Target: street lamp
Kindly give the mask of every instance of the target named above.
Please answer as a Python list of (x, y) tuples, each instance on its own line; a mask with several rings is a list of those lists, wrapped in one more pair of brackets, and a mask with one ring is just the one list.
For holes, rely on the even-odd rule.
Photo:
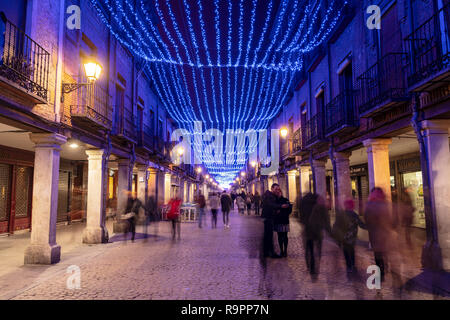
[(177, 150), (177, 153), (179, 157), (182, 157), (184, 153), (184, 148), (183, 147), (179, 147)]
[(282, 138), (286, 138), (288, 134), (288, 130), (285, 126), (280, 129), (280, 134)]
[(87, 62), (89, 63), (85, 63), (84, 66), (87, 79), (88, 77), (89, 82), (93, 82), (97, 80), (98, 80), (99, 77), (102, 70), (102, 67), (96, 62)]
[(84, 67), (85, 75), (89, 82), (87, 83), (62, 83), (61, 94), (61, 102), (64, 102), (64, 94), (69, 93), (82, 87), (86, 87), (92, 85), (95, 81), (99, 79), (102, 68), (98, 62), (94, 61), (90, 61), (86, 63), (85, 62)]
[(209, 174), (206, 174), (205, 177), (207, 179), (211, 178), (210, 177)]
[(244, 177), (245, 177), (246, 173), (245, 172), (241, 172), (241, 176)]
[(257, 164), (256, 161), (251, 161), (251, 165), (254, 169), (255, 168)]
[(197, 169), (196, 169), (198, 174), (200, 174), (202, 172), (202, 168), (201, 167), (197, 167)]

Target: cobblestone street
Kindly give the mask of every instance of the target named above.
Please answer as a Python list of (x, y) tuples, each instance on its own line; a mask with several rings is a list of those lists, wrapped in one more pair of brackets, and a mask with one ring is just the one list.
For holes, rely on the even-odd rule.
[[(60, 264), (53, 266), (24, 266), (15, 272), (0, 277), (0, 289), (8, 288), (7, 282), (12, 282), (21, 274), (33, 274), (27, 278), (30, 284), (2, 298), (23, 299), (253, 299), (393, 299), (425, 299), (442, 298), (415, 288), (403, 291), (401, 296), (396, 296), (390, 287), (391, 279), (388, 275), (381, 291), (366, 289), (366, 267), (372, 263), (369, 249), (357, 246), (357, 260), (359, 275), (352, 280), (347, 279), (343, 257), (337, 246), (327, 239), (324, 243), (319, 278), (314, 282), (307, 273), (302, 247), (300, 226), (295, 219), (291, 219), (291, 231), (289, 235), (288, 258), (261, 260), (260, 255), (260, 244), (262, 236), (262, 220), (254, 216), (240, 216), (234, 211), (231, 215), (231, 228), (224, 230), (220, 218), (217, 229), (211, 229), (209, 219), (201, 230), (195, 223), (183, 223), (181, 227), (181, 240), (172, 241), (168, 222), (160, 222), (156, 231), (155, 225), (149, 227), (150, 238), (142, 240), (142, 233), (138, 234), (137, 242), (123, 241), (123, 235), (112, 236), (110, 244), (90, 246), (80, 246), (71, 255), (64, 257)], [(66, 284), (68, 277), (66, 267), (72, 264), (78, 265), (81, 270), (81, 290), (68, 290)]]

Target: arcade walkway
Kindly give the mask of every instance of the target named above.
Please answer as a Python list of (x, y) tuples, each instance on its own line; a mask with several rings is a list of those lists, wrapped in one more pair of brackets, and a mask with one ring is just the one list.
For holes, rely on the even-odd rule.
[[(392, 280), (389, 275), (379, 294), (366, 288), (366, 267), (373, 264), (371, 253), (364, 244), (357, 247), (357, 263), (360, 274), (350, 281), (346, 275), (343, 257), (336, 245), (329, 240), (324, 242), (320, 274), (316, 282), (312, 280), (306, 270), (301, 239), (300, 226), (294, 218), (290, 228), (288, 258), (262, 260), (260, 256), (262, 221), (258, 216), (239, 216), (235, 211), (231, 215), (231, 229), (223, 230), (220, 214), (217, 229), (211, 229), (209, 219), (206, 227), (199, 229), (195, 223), (183, 223), (181, 227), (181, 241), (171, 241), (169, 223), (163, 221), (157, 226), (149, 226), (149, 239), (142, 239), (142, 232), (134, 243), (124, 240), (122, 235), (111, 236), (111, 243), (100, 245), (74, 245), (63, 252), (60, 264), (50, 266), (10, 266), (6, 270), (5, 255), (1, 256), (8, 238), (0, 239), (0, 254), (4, 265), (0, 274), (0, 299), (258, 299), (439, 299), (450, 299), (449, 287), (443, 283), (444, 276), (433, 278), (440, 286), (440, 294), (432, 294), (429, 286), (431, 278), (415, 267), (404, 268), (404, 288), (401, 297), (395, 295), (390, 286)], [(78, 265), (81, 271), (81, 290), (67, 290), (67, 266)], [(61, 240), (80, 244), (76, 238)], [(64, 228), (82, 228), (74, 224)], [(23, 251), (18, 250), (16, 254), (23, 258)]]

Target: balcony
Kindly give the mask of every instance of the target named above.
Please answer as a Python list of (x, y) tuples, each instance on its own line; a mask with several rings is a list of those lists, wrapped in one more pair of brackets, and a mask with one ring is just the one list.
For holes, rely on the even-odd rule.
[[(114, 127), (112, 132), (114, 136), (122, 140), (125, 140), (130, 142), (137, 143), (138, 141), (138, 136), (136, 128), (136, 118), (129, 111), (125, 111), (123, 115), (120, 114), (120, 112), (116, 112), (115, 117), (115, 122)], [(115, 108), (116, 111), (121, 109)]]
[(72, 92), (68, 98), (70, 99), (70, 116), (72, 125), (75, 125), (81, 128), (89, 130), (96, 129), (111, 130), (112, 126), (112, 108), (109, 104), (110, 97), (105, 89), (96, 84), (91, 84), (87, 86), (83, 86)]
[(358, 122), (354, 106), (354, 102), (355, 91), (351, 90), (345, 90), (331, 101), (326, 107), (326, 119), (325, 128), (327, 137), (333, 135), (341, 133), (346, 133), (353, 130), (358, 126)]
[(22, 31), (9, 21), (7, 19), (4, 34), (4, 39), (0, 39), (0, 87), (5, 86), (9, 92), (24, 98), (35, 104), (43, 103), (47, 103), (48, 97), (48, 82), (50, 58), (50, 54)]
[(382, 58), (365, 72), (357, 78), (357, 85), (358, 89), (355, 102), (361, 117), (367, 117), (382, 111), (391, 106), (407, 101), (409, 98), (406, 88), (405, 79), (403, 71), (403, 65), (407, 55), (403, 53), (390, 53)]
[(143, 149), (147, 151), (153, 151), (154, 147), (154, 136), (150, 127), (145, 124), (143, 124), (143, 128), (139, 133), (138, 131), (137, 144), (138, 142), (137, 147)]
[(305, 130), (303, 127), (301, 127), (296, 131), (294, 133), (292, 139), (292, 153), (295, 155), (300, 155), (300, 153), (305, 152), (307, 151), (304, 144)]
[(441, 9), (411, 33), (405, 40), (405, 46), (408, 50), (408, 57), (406, 67), (408, 87), (410, 91), (430, 91), (450, 81), (450, 42), (449, 35), (450, 15), (450, 3)]
[(305, 147), (310, 147), (317, 144), (325, 142), (324, 133), (324, 121), (323, 116), (321, 112), (319, 112), (308, 120), (306, 123), (304, 132), (303, 133), (303, 140), (305, 144)]

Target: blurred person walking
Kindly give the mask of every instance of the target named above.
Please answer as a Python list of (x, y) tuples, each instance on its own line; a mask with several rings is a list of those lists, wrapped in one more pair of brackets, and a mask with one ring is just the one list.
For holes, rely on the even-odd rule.
[(305, 248), (305, 256), (308, 269), (311, 275), (315, 276), (319, 273), (323, 235), (324, 230), (331, 234), (330, 217), (329, 219), (328, 209), (324, 198), (318, 195), (311, 195), (307, 194), (303, 200), (302, 209), (303, 219), (301, 215), (301, 223), (303, 221), (304, 226)]
[(136, 241), (135, 240), (136, 228), (136, 223), (138, 219), (139, 214), (139, 210), (142, 206), (142, 202), (136, 197), (136, 193), (134, 193), (128, 192), (128, 196), (127, 203), (124, 216), (126, 219), (128, 223), (129, 228), (128, 228), (126, 233), (125, 234), (125, 239), (130, 231), (132, 235), (131, 238), (132, 242)]
[(394, 221), (389, 204), (383, 191), (381, 188), (375, 187), (372, 190), (366, 205), (365, 215), (365, 221), (369, 234), (369, 238), (374, 254), (375, 263), (380, 268), (381, 276), (381, 281), (384, 281), (386, 264), (388, 259), (388, 253), (391, 248), (389, 247), (394, 245), (393, 232)]
[(229, 228), (229, 215), (232, 204), (232, 200), (230, 196), (225, 192), (227, 191), (223, 191), (223, 192), (220, 199), (221, 204), (221, 208), (223, 216), (223, 220), (224, 228)]
[(355, 272), (355, 245), (358, 231), (358, 227), (366, 229), (365, 225), (354, 210), (355, 204), (353, 199), (348, 199), (344, 201), (344, 210), (338, 210), (336, 213), (336, 220), (332, 230), (333, 236), (338, 243), (342, 248), (346, 264), (347, 273), (349, 274)]
[(147, 200), (145, 207), (146, 218), (145, 225), (144, 224), (145, 229), (144, 234), (145, 232), (145, 238), (148, 238), (148, 226), (152, 224), (154, 225), (155, 229), (155, 236), (156, 238), (158, 233), (157, 220), (158, 222), (157, 204), (154, 196), (150, 196)]
[(211, 210), (212, 218), (212, 222), (211, 220), (212, 226), (212, 228), (217, 228), (217, 215), (220, 204), (220, 200), (217, 194), (218, 193), (212, 193), (209, 197), (208, 202), (209, 200), (209, 206)]
[(180, 240), (181, 236), (181, 232), (180, 209), (182, 204), (182, 200), (179, 196), (179, 192), (178, 191), (174, 198), (170, 199), (168, 206), (167, 218), (171, 221), (172, 229), (172, 240), (175, 240), (176, 236), (177, 233), (178, 236), (178, 240)]
[(282, 208), (277, 211), (274, 217), (274, 229), (277, 233), (280, 252), (281, 257), (287, 257), (288, 235), (289, 230), (290, 232), (289, 223), (289, 216), (292, 211), (292, 206), (287, 198), (283, 197), (282, 192), (280, 187), (275, 190), (275, 194), (277, 197), (277, 203), (282, 206), (287, 204), (289, 206)]
[(241, 214), (243, 215), (245, 211), (246, 205), (245, 199), (245, 195), (241, 194), (239, 194), (236, 199), (236, 206), (237, 204), (239, 214)]
[(404, 237), (406, 244), (410, 249), (412, 247), (411, 236), (411, 226), (413, 222), (414, 215), (415, 209), (412, 198), (410, 194), (406, 188), (403, 188), (401, 193), (398, 199), (397, 206), (398, 223), (398, 227), (399, 233), (404, 235)]
[(246, 199), (247, 215), (250, 215), (251, 214), (251, 210), (253, 199), (252, 199), (253, 197), (251, 193), (249, 193), (248, 195), (247, 193)]
[(204, 213), (204, 212), (206, 205), (206, 201), (204, 195), (201, 193), (199, 193), (196, 199), (196, 203), (198, 207), (198, 224), (199, 228), (202, 228), (202, 224)]
[(234, 210), (234, 204), (237, 197), (236, 192), (234, 191), (232, 191), (230, 196), (232, 201), (231, 205), (231, 209)]
[(254, 203), (255, 215), (260, 215), (261, 198), (261, 197), (258, 192), (257, 190), (254, 196)]

